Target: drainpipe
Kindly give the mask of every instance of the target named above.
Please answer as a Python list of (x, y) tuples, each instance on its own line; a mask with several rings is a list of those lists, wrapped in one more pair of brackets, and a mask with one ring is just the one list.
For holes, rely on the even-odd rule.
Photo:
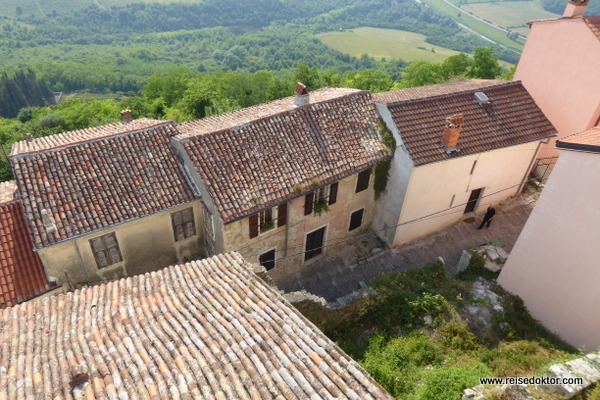
[(542, 144), (548, 144), (550, 140), (550, 138), (549, 138), (545, 140), (547, 141), (540, 141), (532, 158), (523, 178), (516, 194), (520, 194), (527, 180), (527, 178), (531, 172), (534, 163), (539, 152), (539, 150)]
[(289, 218), (290, 213), (291, 203), (293, 200), (287, 203), (286, 211), (286, 215), (285, 236), (285, 242), (284, 253), (284, 257), (287, 257), (288, 253), (288, 246), (289, 230), (289, 226), (291, 222)]
[(82, 270), (84, 274), (85, 280), (87, 285), (89, 286), (89, 277), (86, 269), (84, 264), (78, 247), (75, 240), (72, 240), (73, 244)]

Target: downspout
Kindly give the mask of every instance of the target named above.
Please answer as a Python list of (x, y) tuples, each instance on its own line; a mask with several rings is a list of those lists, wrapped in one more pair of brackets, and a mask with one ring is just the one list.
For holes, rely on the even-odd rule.
[(87, 285), (89, 285), (89, 277), (86, 269), (84, 264), (78, 247), (75, 240), (72, 240), (73, 244), (82, 270), (84, 274), (85, 280)]
[(287, 204), (286, 211), (286, 215), (285, 236), (285, 242), (284, 253), (284, 257), (287, 257), (288, 253), (288, 249), (289, 229), (290, 222), (289, 217), (290, 212), (289, 211), (291, 207), (291, 201)]
[(545, 140), (547, 141), (540, 141), (532, 158), (519, 187), (516, 193), (516, 195), (520, 194), (526, 182), (527, 178), (531, 172), (534, 163), (539, 152), (539, 150), (542, 144), (548, 144), (550, 140), (550, 138), (549, 138)]

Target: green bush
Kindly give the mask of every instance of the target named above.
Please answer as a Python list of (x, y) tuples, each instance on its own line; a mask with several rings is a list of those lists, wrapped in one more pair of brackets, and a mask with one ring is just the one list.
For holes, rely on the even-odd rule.
[(437, 332), (439, 340), (446, 349), (450, 350), (465, 351), (469, 351), (477, 349), (479, 346), (477, 342), (477, 337), (470, 331), (468, 326), (465, 322), (458, 319), (453, 319), (440, 327)]
[(483, 365), (475, 363), (475, 364), (464, 366), (439, 367), (424, 373), (424, 383), (418, 387), (416, 394), (416, 398), (420, 400), (457, 400), (461, 398), (465, 389), (479, 385), (479, 377), (491, 376), (489, 369)]
[(527, 376), (535, 373), (550, 362), (561, 356), (560, 352), (542, 347), (539, 343), (530, 341), (517, 341), (515, 342), (501, 343), (496, 349), (492, 349), (482, 352), (481, 361), (491, 368), (495, 376)]
[(475, 281), (477, 278), (482, 277), (489, 280), (495, 280), (498, 276), (500, 272), (493, 272), (485, 268), (485, 262), (486, 260), (484, 256), (477, 253), (474, 253), (472, 256), (466, 269), (457, 274), (457, 278), (462, 280), (469, 281)]

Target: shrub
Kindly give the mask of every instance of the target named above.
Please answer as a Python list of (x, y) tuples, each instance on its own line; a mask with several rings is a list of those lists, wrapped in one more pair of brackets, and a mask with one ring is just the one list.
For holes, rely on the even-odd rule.
[(527, 376), (533, 374), (560, 355), (558, 352), (542, 347), (539, 343), (528, 341), (517, 341), (508, 343), (501, 343), (497, 349), (488, 350), (482, 354), (481, 361), (491, 368), (495, 376)]
[(474, 365), (463, 366), (439, 367), (425, 373), (424, 375), (425, 379), (423, 384), (418, 387), (416, 394), (416, 398), (423, 400), (443, 400), (460, 399), (465, 389), (479, 385), (479, 377), (490, 376), (490, 372), (484, 365), (475, 363)]
[(444, 347), (450, 350), (467, 351), (474, 350), (478, 348), (477, 338), (469, 329), (467, 324), (459, 319), (455, 318), (440, 327), (437, 332), (440, 341)]
[(485, 264), (486, 260), (484, 256), (477, 253), (472, 254), (472, 255), (468, 265), (466, 269), (457, 274), (457, 278), (462, 280), (471, 281), (475, 281), (477, 278), (482, 277), (489, 280), (495, 280), (498, 276), (500, 272), (493, 272), (485, 268)]
[(39, 120), (39, 125), (43, 128), (47, 128), (62, 127), (66, 126), (65, 120), (59, 116), (55, 114), (50, 114), (43, 117)]

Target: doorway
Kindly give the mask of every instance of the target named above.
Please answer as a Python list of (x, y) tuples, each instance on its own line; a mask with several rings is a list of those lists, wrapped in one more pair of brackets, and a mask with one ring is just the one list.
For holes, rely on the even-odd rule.
[(483, 187), (478, 189), (472, 190), (469, 200), (466, 206), (464, 213), (469, 213), (474, 211), (480, 199), (481, 195), (483, 191)]
[(305, 261), (306, 261), (319, 255), (322, 253), (323, 243), (325, 232), (325, 227), (317, 230), (307, 235), (306, 238)]

